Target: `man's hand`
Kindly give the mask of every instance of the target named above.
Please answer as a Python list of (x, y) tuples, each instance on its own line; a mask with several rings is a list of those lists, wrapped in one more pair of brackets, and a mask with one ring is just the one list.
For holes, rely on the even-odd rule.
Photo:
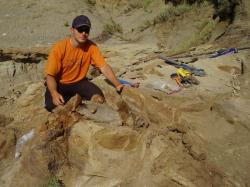
[(117, 86), (116, 85), (116, 90), (118, 94), (121, 94), (124, 87), (124, 86), (125, 85), (121, 84)]
[(59, 92), (58, 94), (57, 87), (57, 83), (54, 76), (48, 75), (47, 74), (46, 79), (47, 86), (50, 92), (52, 97), (52, 101), (54, 105), (58, 106), (59, 105), (63, 105), (65, 102), (63, 97)]
[(52, 95), (52, 100), (54, 105), (58, 106), (59, 105), (63, 105), (65, 102), (63, 96), (57, 92), (52, 92), (54, 93), (50, 95)]
[(108, 80), (112, 82), (112, 84), (115, 86), (117, 93), (121, 94), (119, 93), (121, 93), (124, 86), (119, 82), (112, 69), (107, 63), (106, 65), (100, 68), (100, 69), (103, 74)]

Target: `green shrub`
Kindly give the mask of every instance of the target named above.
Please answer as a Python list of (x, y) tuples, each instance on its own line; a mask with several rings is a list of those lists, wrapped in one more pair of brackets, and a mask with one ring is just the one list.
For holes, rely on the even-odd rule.
[(104, 24), (104, 28), (103, 32), (111, 35), (117, 32), (120, 33), (124, 32), (123, 31), (121, 25), (117, 23), (113, 20), (111, 20), (111, 23), (109, 23), (105, 25)]
[(166, 7), (164, 10), (159, 13), (159, 15), (154, 18), (153, 23), (156, 24), (161, 23), (166, 21), (170, 18), (175, 16), (179, 16), (187, 12), (192, 9), (192, 6), (188, 4), (184, 3), (185, 4), (181, 4), (175, 7), (176, 6), (171, 6), (171, 5)]
[(64, 187), (65, 186), (62, 181), (57, 178), (57, 177), (54, 176), (50, 178), (48, 182), (48, 187)]
[(68, 27), (69, 26), (69, 22), (67, 21), (65, 21), (64, 24), (65, 27)]
[(87, 0), (87, 3), (90, 5), (94, 6), (96, 4), (96, 0)]

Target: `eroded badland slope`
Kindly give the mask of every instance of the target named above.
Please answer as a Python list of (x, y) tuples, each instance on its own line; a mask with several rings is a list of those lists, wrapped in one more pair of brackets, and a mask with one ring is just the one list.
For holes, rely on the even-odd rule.
[[(1, 0), (0, 5), (0, 39), (0, 161), (0, 186), (12, 187), (55, 186), (134, 186), (165, 186), (173, 187), (182, 186), (192, 187), (209, 186), (249, 186), (250, 160), (250, 113), (249, 80), (250, 56), (249, 49), (241, 50), (237, 53), (225, 55), (215, 58), (209, 58), (212, 52), (222, 48), (238, 47), (249, 47), (250, 31), (250, 2), (246, 0), (238, 1), (218, 0), (187, 4), (180, 1), (124, 1), (107, 0), (39, 1), (23, 0), (9, 1)], [(86, 101), (75, 109), (77, 98), (73, 98), (63, 107), (59, 107), (51, 114), (44, 109), (44, 88), (43, 69), (51, 45), (56, 41), (67, 36), (71, 20), (78, 14), (86, 14), (91, 18), (92, 24), (91, 37), (100, 47), (107, 61), (113, 68), (118, 78), (132, 82), (140, 82), (140, 88), (126, 88), (119, 96), (103, 77), (93, 70), (88, 76), (103, 90), (106, 100), (106, 104), (98, 105)], [(207, 76), (195, 76), (200, 85), (191, 85), (171, 94), (169, 93), (179, 87), (169, 76), (176, 72), (176, 68), (163, 62), (159, 56), (170, 56), (191, 66), (204, 69)], [(21, 137), (29, 132), (34, 134), (22, 147), (20, 156), (15, 158), (16, 146)], [(166, 85), (164, 90), (159, 90), (163, 83)]]

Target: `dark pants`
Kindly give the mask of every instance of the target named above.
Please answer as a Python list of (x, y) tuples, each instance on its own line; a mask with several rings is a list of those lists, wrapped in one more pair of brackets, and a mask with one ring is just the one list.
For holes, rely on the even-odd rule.
[[(65, 103), (70, 100), (70, 98), (74, 96), (78, 93), (83, 99), (89, 100), (91, 99), (93, 95), (98, 95), (104, 97), (103, 93), (102, 93), (101, 89), (91, 82), (86, 79), (84, 79), (80, 81), (75, 83), (67, 84), (62, 84), (58, 83), (57, 87), (57, 91), (62, 95), (65, 101)], [(45, 97), (45, 108), (49, 111), (51, 112), (56, 106), (53, 104), (52, 97), (48, 89), (49, 88), (46, 88)]]

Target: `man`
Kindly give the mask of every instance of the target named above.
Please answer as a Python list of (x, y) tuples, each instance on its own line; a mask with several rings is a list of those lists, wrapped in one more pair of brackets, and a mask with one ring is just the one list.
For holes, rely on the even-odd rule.
[(103, 74), (116, 88), (117, 92), (122, 92), (123, 86), (116, 77), (112, 69), (109, 65), (105, 63), (104, 58), (96, 44), (89, 40), (88, 38), (91, 26), (91, 23), (88, 17), (84, 15), (80, 15), (75, 18), (72, 23), (72, 27), (70, 29), (71, 37), (60, 41), (55, 44), (50, 52), (47, 63), (45, 67), (45, 70), (47, 87), (45, 95), (45, 107), (48, 111), (52, 111), (55, 107), (59, 105), (63, 105), (73, 96), (78, 93), (82, 98), (89, 100), (93, 100), (99, 103), (104, 103), (104, 96), (101, 90), (94, 84), (86, 79), (86, 75), (91, 64), (98, 68)]

